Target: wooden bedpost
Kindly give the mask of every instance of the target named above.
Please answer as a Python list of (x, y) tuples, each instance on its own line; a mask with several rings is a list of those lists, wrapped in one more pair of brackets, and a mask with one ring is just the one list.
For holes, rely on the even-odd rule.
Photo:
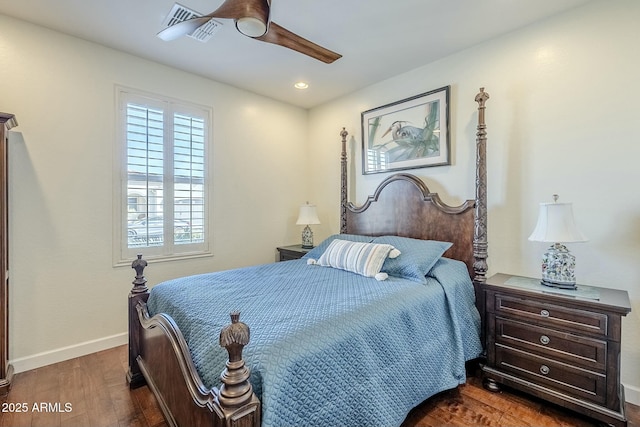
[(347, 205), (348, 201), (347, 178), (347, 155), (346, 144), (348, 133), (344, 127), (340, 133), (342, 143), (341, 154), (341, 182), (340, 225), (340, 233), (346, 233), (347, 225)]
[(489, 98), (489, 94), (484, 91), (484, 88), (480, 88), (480, 92), (476, 95), (475, 100), (479, 104), (478, 109), (478, 119), (476, 145), (476, 198), (475, 215), (474, 238), (474, 281), (479, 284), (484, 284), (486, 281), (488, 251), (487, 232), (487, 188), (486, 165), (486, 142), (485, 103)]
[(141, 345), (141, 326), (138, 318), (137, 305), (140, 303), (146, 303), (149, 296), (148, 289), (146, 285), (147, 280), (144, 276), (144, 269), (147, 265), (146, 261), (142, 259), (142, 255), (138, 254), (137, 259), (132, 262), (132, 267), (136, 272), (136, 276), (132, 284), (134, 285), (129, 295), (128, 303), (129, 356), (129, 368), (127, 374), (127, 380), (131, 390), (146, 384), (146, 381), (141, 371), (136, 359), (140, 355)]
[(480, 92), (476, 95), (475, 100), (478, 104), (478, 119), (476, 145), (476, 189), (473, 250), (474, 254), (474, 264), (473, 262), (474, 276), (473, 280), (476, 297), (476, 303), (481, 319), (481, 340), (483, 344), (483, 349), (485, 346), (485, 331), (484, 327), (486, 315), (485, 310), (485, 294), (483, 288), (486, 282), (488, 249), (487, 232), (487, 188), (486, 165), (486, 143), (485, 104), (489, 98), (489, 94), (484, 91), (484, 88), (480, 88)]
[(253, 392), (252, 387), (249, 381), (250, 371), (245, 365), (242, 355), (243, 348), (249, 343), (250, 330), (247, 325), (239, 321), (240, 313), (236, 311), (230, 314), (232, 324), (224, 327), (220, 333), (219, 345), (227, 349), (229, 357), (225, 369), (221, 375), (222, 384), (218, 396), (218, 402), (228, 426), (259, 427), (261, 423), (261, 409), (260, 402)]

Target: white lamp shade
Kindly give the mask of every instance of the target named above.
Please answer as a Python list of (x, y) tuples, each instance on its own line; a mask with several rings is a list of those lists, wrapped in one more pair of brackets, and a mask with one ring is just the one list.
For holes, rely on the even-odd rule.
[(304, 205), (300, 206), (299, 215), (296, 224), (299, 225), (304, 225), (321, 224), (317, 214), (316, 207), (317, 206), (307, 203)]
[(536, 226), (528, 240), (533, 241), (561, 243), (583, 242), (587, 240), (577, 227), (574, 220), (571, 203), (540, 203), (538, 220)]

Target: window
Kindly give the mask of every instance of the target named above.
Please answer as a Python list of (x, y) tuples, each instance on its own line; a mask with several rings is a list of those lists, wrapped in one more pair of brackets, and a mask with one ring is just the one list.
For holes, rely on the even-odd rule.
[(367, 170), (374, 171), (385, 171), (388, 166), (388, 153), (380, 149), (367, 149)]
[(129, 89), (118, 88), (120, 150), (117, 163), (119, 168), (118, 202), (119, 210), (117, 223), (118, 261), (132, 260), (138, 252), (148, 258), (169, 258), (207, 254), (209, 237), (207, 205), (208, 197), (207, 165), (209, 146), (210, 109), (152, 95), (135, 93)]

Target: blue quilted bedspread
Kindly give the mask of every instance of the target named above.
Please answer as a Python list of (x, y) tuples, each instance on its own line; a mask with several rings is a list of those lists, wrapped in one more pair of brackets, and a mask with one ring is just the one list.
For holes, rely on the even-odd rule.
[(464, 264), (442, 258), (432, 268), (427, 285), (392, 277), (382, 282), (337, 269), (308, 265), (304, 259), (194, 276), (168, 281), (154, 287), (148, 302), (150, 314), (167, 313), (173, 318), (184, 335), (201, 378), (208, 387), (219, 386), (219, 376), (225, 365), (228, 353), (218, 345), (219, 330), (230, 322), (229, 311), (240, 310), (242, 321), (250, 326), (251, 341), (244, 351), (244, 358), (251, 371), (251, 382), (262, 403), (263, 426), (399, 426), (410, 409), (434, 394), (466, 382), (464, 361), (477, 357), (481, 352), (479, 315), (475, 307), (473, 288)]

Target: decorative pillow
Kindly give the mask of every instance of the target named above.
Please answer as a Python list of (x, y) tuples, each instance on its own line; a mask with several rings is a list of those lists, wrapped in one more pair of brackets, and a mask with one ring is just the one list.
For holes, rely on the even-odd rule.
[(436, 262), (444, 253), (448, 249), (453, 245), (449, 242), (443, 242), (431, 240), (422, 240), (396, 236), (382, 236), (374, 239), (372, 243), (389, 244), (401, 251), (402, 255), (394, 259), (388, 258), (384, 263), (380, 271), (392, 276), (407, 279), (422, 283), (427, 283), (426, 276)]
[[(389, 276), (380, 273), (381, 268), (387, 257), (396, 257), (401, 253), (391, 245), (348, 241), (339, 239), (334, 239), (316, 263), (319, 265), (336, 268), (356, 273), (368, 277), (374, 277), (378, 280), (384, 280)], [(308, 263), (313, 263), (311, 258)]]
[(335, 234), (330, 236), (323, 241), (317, 246), (312, 249), (303, 256), (303, 258), (307, 258), (318, 259), (325, 251), (333, 240), (338, 239), (357, 242), (364, 242), (369, 243), (375, 238), (371, 236), (356, 235), (354, 234)]

